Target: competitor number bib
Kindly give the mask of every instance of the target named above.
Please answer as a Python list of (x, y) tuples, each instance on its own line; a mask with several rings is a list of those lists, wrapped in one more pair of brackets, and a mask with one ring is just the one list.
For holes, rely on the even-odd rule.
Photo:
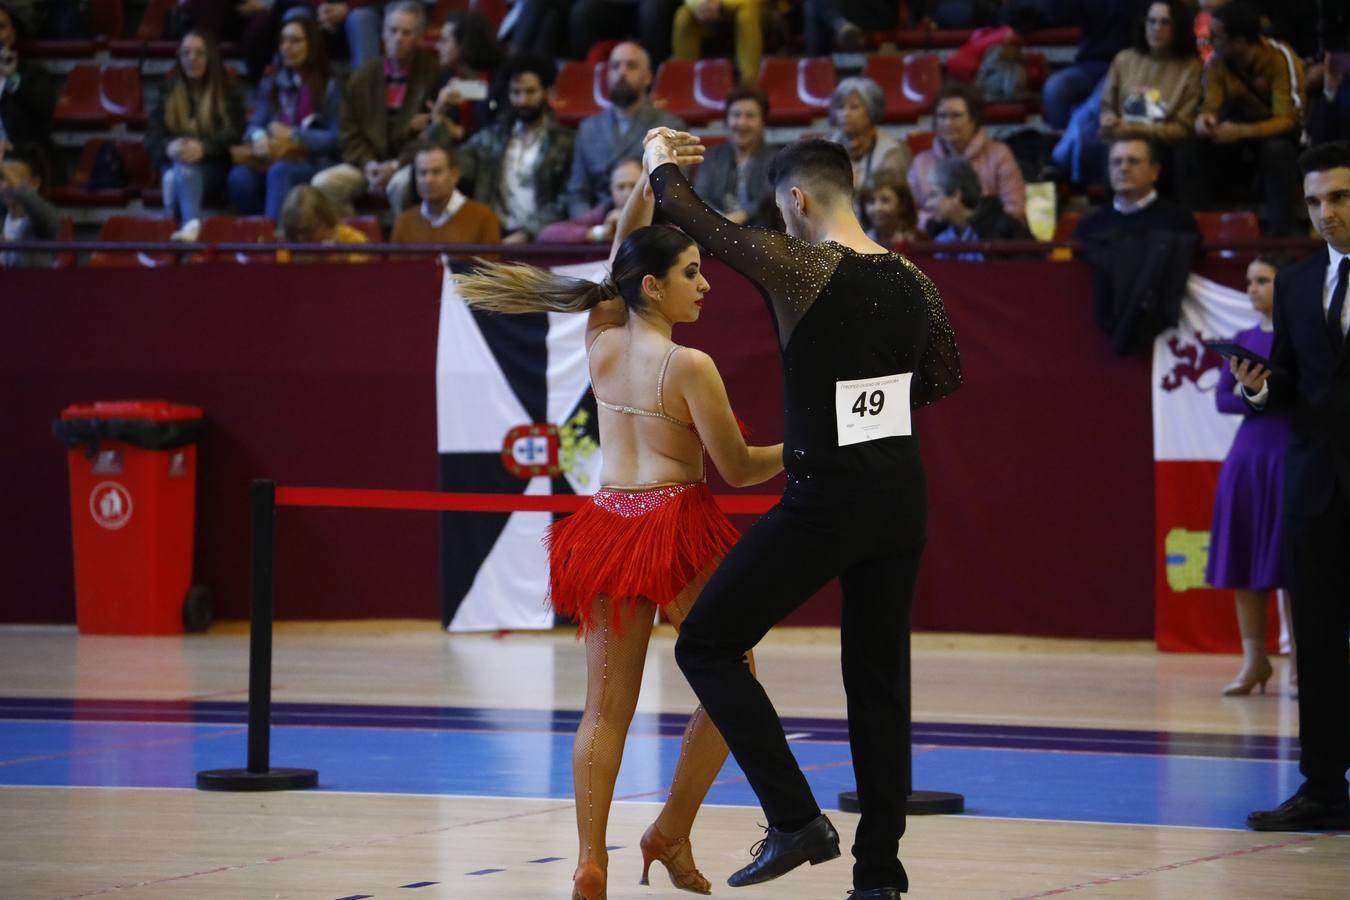
[(913, 372), (895, 375), (836, 382), (836, 411), (838, 443), (840, 447), (891, 437), (912, 435), (910, 400), (910, 391)]

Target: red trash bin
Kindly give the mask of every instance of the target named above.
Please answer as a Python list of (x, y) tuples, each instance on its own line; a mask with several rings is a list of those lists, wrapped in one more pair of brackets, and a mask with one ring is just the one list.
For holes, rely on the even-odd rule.
[(93, 634), (171, 634), (204, 629), (209, 622), (209, 597), (203, 588), (192, 588), (195, 497), (196, 446), (204, 422), (201, 408), (154, 400), (105, 402), (67, 407), (53, 426), (54, 433), (69, 449), (69, 472), (78, 631)]

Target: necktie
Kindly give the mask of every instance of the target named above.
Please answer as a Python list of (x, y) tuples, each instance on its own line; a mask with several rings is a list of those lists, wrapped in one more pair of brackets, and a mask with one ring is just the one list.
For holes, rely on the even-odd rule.
[(1331, 296), (1327, 322), (1327, 327), (1332, 343), (1333, 352), (1339, 356), (1344, 341), (1344, 337), (1341, 326), (1341, 320), (1347, 292), (1347, 284), (1350, 280), (1350, 257), (1342, 257), (1338, 269), (1338, 279)]

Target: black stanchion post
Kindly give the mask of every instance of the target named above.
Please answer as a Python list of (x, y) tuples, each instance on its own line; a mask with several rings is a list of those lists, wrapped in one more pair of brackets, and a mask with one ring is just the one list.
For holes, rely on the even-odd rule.
[(317, 771), (312, 769), (270, 768), (270, 724), (275, 535), (276, 482), (257, 479), (249, 486), (252, 524), (251, 547), (251, 601), (247, 768), (204, 770), (197, 773), (197, 788), (207, 790), (234, 791), (266, 791), (310, 788), (317, 785)]
[[(913, 790), (912, 767), (912, 741), (913, 719), (911, 666), (912, 662), (912, 647), (910, 652), (905, 654), (903, 678), (909, 694), (907, 712), (909, 720), (906, 724), (906, 732), (909, 737), (904, 760), (906, 775), (905, 783), (909, 791), (906, 804), (906, 815), (960, 814), (964, 812), (965, 804), (964, 796), (960, 793), (940, 791), (917, 791)], [(841, 811), (856, 813), (861, 811), (856, 791), (845, 791), (838, 794), (838, 806)]]

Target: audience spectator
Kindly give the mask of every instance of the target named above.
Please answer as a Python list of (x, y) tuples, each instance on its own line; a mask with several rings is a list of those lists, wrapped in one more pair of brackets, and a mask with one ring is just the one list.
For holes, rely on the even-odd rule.
[(63, 40), (93, 37), (91, 9), (88, 0), (41, 0), (40, 5), (41, 16), (38, 25), (37, 34), (44, 39)]
[(31, 9), (9, 0), (0, 0), (0, 147), (34, 144), (41, 148), (48, 159), (53, 159), (54, 146), (51, 141), (51, 126), (58, 95), (57, 87), (51, 77), (40, 63), (20, 57), (16, 45), (19, 39), (32, 33)]
[(1183, 0), (1155, 0), (1137, 27), (1133, 46), (1116, 55), (1100, 90), (1074, 112), (1068, 128), (1052, 153), (1053, 161), (1079, 183), (1103, 183), (1106, 179), (1106, 142), (1118, 136), (1137, 135), (1152, 138), (1159, 146), (1167, 170), (1173, 170), (1172, 150), (1180, 142), (1191, 139), (1200, 95), (1200, 63), (1196, 54), (1191, 15)]
[(899, 5), (891, 0), (802, 0), (802, 23), (807, 53), (812, 56), (828, 55), (833, 52), (856, 52), (863, 49), (865, 32), (894, 32), (899, 24)]
[(1327, 53), (1323, 71), (1321, 91), (1309, 103), (1307, 122), (1307, 131), (1312, 146), (1333, 141), (1350, 139), (1350, 77), (1350, 52), (1342, 51)]
[(1027, 82), (1027, 72), (1022, 50), (1022, 40), (1015, 30), (1006, 28), (1002, 39), (992, 44), (984, 52), (975, 75), (975, 83), (987, 100), (994, 102), (1011, 102), (1019, 100), (1026, 94)]
[[(282, 240), (290, 243), (336, 245), (367, 244), (366, 236), (356, 228), (341, 222), (336, 211), (323, 193), (310, 185), (297, 185), (288, 193), (282, 205), (278, 222)], [(293, 253), (285, 248), (277, 251), (277, 262), (363, 262), (369, 259), (368, 255), (356, 253), (342, 254), (323, 254)]]
[(355, 71), (380, 58), (382, 29), (379, 3), (374, 0), (348, 0), (344, 2), (330, 2), (326, 0), (275, 0), (274, 14), (283, 19), (290, 9), (299, 6), (311, 8), (323, 36), (328, 57), (334, 60), (350, 60), (351, 69)]
[(700, 57), (702, 44), (710, 28), (728, 26), (732, 29), (738, 74), (741, 84), (753, 84), (758, 76), (763, 51), (765, 0), (686, 0), (674, 11), (672, 39), (673, 56), (678, 59), (695, 60)]
[(778, 227), (774, 193), (768, 179), (768, 168), (776, 150), (765, 141), (769, 100), (758, 88), (744, 86), (733, 89), (727, 96), (724, 108), (724, 124), (729, 140), (708, 149), (695, 175), (694, 187), (699, 196), (734, 223), (765, 227)]
[(1042, 116), (1047, 125), (1058, 130), (1065, 128), (1075, 107), (1089, 97), (1105, 75), (1113, 58), (1128, 42), (1131, 27), (1147, 10), (1149, 0), (1055, 0), (1055, 17), (1058, 24), (1081, 27), (1082, 37), (1073, 63), (1053, 73), (1044, 84), (1042, 103)]
[(605, 40), (624, 40), (636, 37), (637, 41), (649, 54), (649, 67), (660, 64), (671, 55), (673, 15), (683, 0), (575, 0), (571, 3), (567, 30), (571, 57), (578, 59), (585, 58), (593, 46)]
[[(1024, 221), (1006, 214), (999, 196), (983, 193), (978, 175), (969, 162), (961, 157), (948, 157), (939, 161), (932, 170), (932, 191), (924, 204), (929, 217), (927, 232), (937, 242), (1008, 240), (1031, 240), (1032, 236)], [(984, 259), (979, 252), (964, 252), (957, 255), (959, 259), (976, 261)]]
[(1155, 335), (1175, 324), (1199, 237), (1198, 226), (1191, 211), (1159, 195), (1156, 188), (1161, 168), (1155, 142), (1145, 137), (1122, 137), (1112, 142), (1109, 152), (1109, 175), (1114, 195), (1112, 204), (1091, 210), (1077, 225), (1072, 238), (1083, 243), (1083, 257), (1094, 267), (1094, 316), (1120, 353), (1148, 350)]
[[(489, 121), (497, 98), (488, 96), (488, 87), (497, 81), (495, 75), (504, 58), (503, 50), (492, 31), (490, 23), (480, 14), (456, 10), (451, 12), (443, 25), (436, 45), (441, 71), (437, 79), (431, 111), (431, 124), (426, 136), (448, 146), (461, 143), (476, 127)], [(470, 89), (478, 90), (473, 100), (464, 98), (464, 92)]]
[(437, 62), (434, 53), (418, 45), (425, 26), (425, 9), (415, 0), (398, 0), (387, 7), (384, 17), (384, 57), (369, 62), (352, 74), (340, 115), (339, 133), (343, 162), (318, 172), (312, 183), (326, 194), (343, 216), (351, 213), (353, 198), (362, 193), (386, 196), (396, 214), (402, 207), (410, 178), (409, 165), (419, 137), (431, 119), (426, 110), (437, 78)]
[(979, 178), (983, 194), (998, 195), (1006, 213), (1014, 218), (1025, 219), (1026, 191), (1021, 171), (1008, 145), (991, 138), (982, 124), (983, 100), (978, 90), (966, 85), (951, 84), (940, 91), (935, 114), (936, 137), (932, 146), (918, 155), (909, 170), (908, 182), (920, 213), (920, 225), (926, 228), (931, 215), (927, 209), (927, 200), (933, 191), (932, 171), (940, 160), (956, 157), (964, 158), (970, 163)]
[(536, 238), (539, 243), (577, 243), (592, 242), (608, 244), (612, 241), (620, 215), (631, 193), (640, 182), (645, 182), (641, 158), (631, 157), (617, 162), (610, 175), (608, 197), (595, 207), (579, 216), (563, 221), (555, 222), (541, 229)]
[(562, 195), (570, 170), (575, 138), (573, 131), (559, 124), (549, 105), (547, 92), (554, 80), (554, 64), (544, 57), (518, 56), (508, 61), (504, 73), (509, 86), (509, 111), (492, 127), (478, 132), (466, 142), (457, 157), (462, 178), (472, 185), (471, 196), (491, 208), (501, 221), (507, 243), (523, 243), (532, 240), (544, 226), (563, 218)]
[(501, 231), (497, 217), (489, 207), (460, 193), (457, 188), (460, 172), (449, 150), (438, 144), (424, 142), (418, 145), (414, 160), (416, 190), (421, 202), (417, 207), (405, 209), (396, 220), (391, 237), (392, 243), (418, 243), (473, 244), (496, 243), (501, 240)]
[(861, 191), (860, 196), (868, 225), (867, 236), (878, 243), (892, 249), (903, 247), (917, 239), (918, 211), (902, 171), (883, 167), (872, 172)]
[[(33, 144), (15, 146), (12, 152), (0, 152), (0, 201), (6, 208), (2, 236), (7, 241), (55, 240), (59, 235), (62, 217), (57, 208), (40, 195), (46, 176), (47, 162), (41, 148)], [(2, 250), (0, 254), (0, 267), (49, 267), (52, 261), (50, 254), (31, 251)]]
[(279, 216), (282, 203), (296, 185), (308, 184), (318, 171), (338, 161), (338, 126), (342, 93), (337, 79), (332, 76), (317, 25), (311, 17), (291, 11), (279, 35), (279, 66), (263, 78), (256, 93), (254, 113), (244, 135), (246, 143), (234, 149), (235, 164), (227, 178), (233, 208), (243, 215), (265, 214), (275, 221)]
[(507, 39), (511, 54), (535, 54), (554, 58), (568, 56), (567, 35), (570, 0), (516, 0), (504, 19), (499, 33)]
[(566, 192), (566, 206), (570, 216), (579, 217), (604, 199), (609, 176), (618, 160), (633, 156), (641, 156), (643, 138), (651, 128), (665, 126), (680, 129), (684, 127), (682, 120), (652, 104), (649, 97), (652, 78), (650, 58), (642, 47), (632, 42), (624, 42), (614, 47), (610, 54), (607, 66), (610, 107), (583, 120), (578, 130), (572, 169)]
[[(1234, 590), (1237, 618), (1243, 651), (1243, 665), (1237, 677), (1223, 689), (1223, 696), (1246, 696), (1259, 683), (1262, 694), (1273, 670), (1265, 650), (1267, 593), (1290, 585), (1282, 544), (1282, 508), (1284, 458), (1292, 425), (1288, 413), (1258, 414), (1246, 404), (1234, 373), (1226, 366), (1220, 368), (1215, 397), (1218, 412), (1244, 416), (1220, 470), (1215, 493), (1205, 584)], [(1246, 270), (1247, 296), (1262, 319), (1259, 324), (1236, 334), (1234, 342), (1268, 359), (1272, 355), (1274, 287), (1277, 272), (1294, 261), (1284, 254), (1263, 254), (1251, 262)], [(1290, 595), (1286, 590), (1281, 599), (1288, 621)], [(1290, 663), (1291, 678), (1297, 667)]]
[(161, 35), (167, 40), (179, 40), (191, 30), (205, 31), (222, 40), (237, 40), (243, 43), (249, 77), (255, 81), (260, 78), (270, 59), (274, 45), (273, 4), (270, 0), (245, 0), (233, 2), (221, 2), (217, 0), (178, 0), (164, 12)]
[(841, 80), (831, 97), (829, 121), (833, 129), (829, 139), (844, 146), (851, 158), (855, 191), (859, 190), (874, 169), (886, 167), (906, 171), (910, 168), (912, 156), (907, 143), (878, 128), (883, 117), (885, 104), (883, 92), (877, 83), (865, 77), (850, 77)]
[(164, 207), (181, 225), (173, 239), (195, 241), (200, 230), (204, 198), (217, 195), (224, 188), (231, 159), (231, 149), (240, 139), (244, 123), (244, 94), (237, 81), (226, 72), (215, 38), (205, 31), (189, 30), (179, 44), (174, 70), (149, 118), (146, 144), (150, 157), (161, 166)]
[(1211, 33), (1215, 54), (1205, 69), (1203, 95), (1194, 130), (1200, 139), (1178, 147), (1178, 178), (1182, 196), (1191, 208), (1208, 209), (1221, 199), (1255, 200), (1258, 179), (1265, 204), (1266, 233), (1279, 237), (1295, 234), (1299, 186), (1296, 166), (1304, 101), (1303, 64), (1286, 46), (1262, 37), (1256, 11), (1242, 2), (1233, 2), (1214, 11)]

